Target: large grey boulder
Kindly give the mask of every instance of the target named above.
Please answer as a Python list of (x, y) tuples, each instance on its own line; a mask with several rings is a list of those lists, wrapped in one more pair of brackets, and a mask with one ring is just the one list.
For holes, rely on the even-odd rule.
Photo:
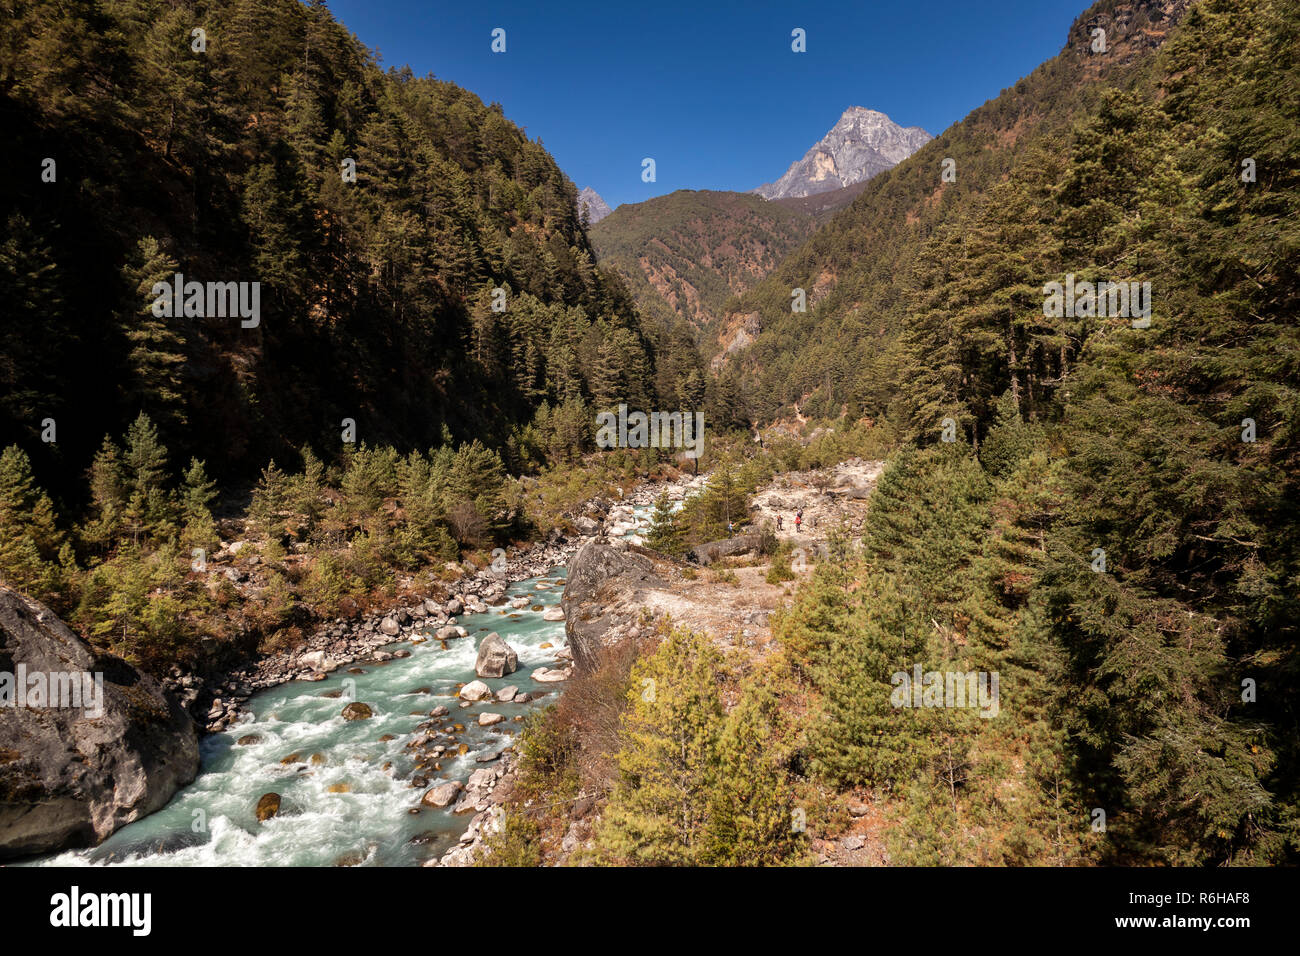
[[(0, 858), (20, 857), (98, 843), (122, 826), (163, 807), (178, 789), (193, 780), (199, 768), (198, 734), (191, 718), (154, 680), (118, 658), (94, 651), (42, 604), (0, 586), (0, 681), (6, 681), (5, 704), (12, 702), (20, 668), (30, 689), (35, 675), (92, 675), (90, 701), (83, 697), (80, 706), (39, 707), (29, 694), (23, 694), (23, 706), (0, 706)], [(94, 706), (94, 674), (102, 674), (102, 706)]]
[(762, 537), (757, 534), (745, 534), (696, 546), (690, 550), (694, 561), (702, 565), (708, 565), (722, 558), (758, 552), (762, 545)]
[(645, 591), (670, 589), (681, 566), (661, 554), (637, 546), (619, 547), (602, 538), (593, 538), (580, 548), (569, 564), (561, 606), (565, 615), (566, 637), (578, 669), (587, 672), (595, 669), (602, 649), (624, 640), (640, 612), (641, 598)]
[(499, 678), (514, 672), (519, 667), (517, 654), (498, 633), (492, 632), (483, 638), (479, 646), (476, 664), (476, 675), (481, 678)]

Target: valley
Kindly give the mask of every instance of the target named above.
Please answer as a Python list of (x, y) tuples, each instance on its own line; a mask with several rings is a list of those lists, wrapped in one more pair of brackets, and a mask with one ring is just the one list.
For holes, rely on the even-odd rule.
[[(617, 71), (540, 69), (528, 17), (465, 60), (445, 46), (437, 72), (389, 66), (320, 0), (107, 0), (88, 9), (40, 1), (16, 6), (0, 64), (0, 108), (21, 170), (57, 156), (57, 177), (14, 176), (0, 204), (0, 672), (99, 674), (104, 711), (0, 696), (0, 859), (27, 867), (1152, 867), (1287, 867), (1300, 859), (1300, 745), (1293, 688), (1300, 614), (1300, 256), (1298, 0), (1094, 0), (1052, 42), (1053, 55), (932, 135), (907, 115), (925, 98), (958, 103), (913, 72), (872, 88), (803, 50), (735, 47), (788, 98), (737, 93), (727, 134), (763, 155), (726, 154), (735, 171), (714, 190), (688, 119), (720, 125), (719, 104), (690, 86), (712, 60), (654, 74), (654, 97)], [(766, 117), (791, 105), (830, 128), (818, 142)], [(618, 53), (662, 63), (650, 21)], [(607, 85), (638, 106), (638, 136), (602, 100)], [(962, 66), (927, 58), (917, 60), (959, 89)], [(212, 45), (198, 52), (187, 37), (200, 14)], [(591, 64), (612, 46), (583, 35)], [(918, 25), (910, 44), (947, 42)]]

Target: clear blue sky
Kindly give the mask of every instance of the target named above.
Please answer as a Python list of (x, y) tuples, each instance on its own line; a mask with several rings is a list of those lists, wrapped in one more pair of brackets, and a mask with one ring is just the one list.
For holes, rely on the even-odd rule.
[[(417, 75), (434, 74), (503, 107), (507, 117), (540, 139), (579, 188), (591, 184), (612, 207), (685, 188), (747, 190), (778, 177), (833, 125), (845, 108), (855, 105), (881, 110), (902, 126), (918, 125), (935, 135), (1060, 51), (1071, 23), (1091, 0), (873, 0), (862, 2), (665, 2), (661, 0), (533, 0), (529, 2), (430, 2), (426, 0), (327, 0), (333, 14), (390, 66), (410, 65)], [(506, 53), (491, 53), (491, 31), (498, 26), (506, 30)], [(641, 160), (656, 159), (657, 182), (641, 182)], [(806, 30), (807, 53), (791, 52), (791, 30)]]

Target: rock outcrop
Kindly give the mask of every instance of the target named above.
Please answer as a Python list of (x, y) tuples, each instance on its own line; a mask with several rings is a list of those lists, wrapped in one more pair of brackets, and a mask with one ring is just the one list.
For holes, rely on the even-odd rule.
[(679, 568), (671, 559), (650, 550), (632, 545), (620, 546), (602, 538), (593, 538), (581, 547), (569, 565), (561, 606), (565, 613), (567, 638), (577, 669), (585, 671), (595, 667), (601, 648), (619, 642), (636, 625), (630, 610), (636, 606), (638, 593), (669, 587)]
[[(95, 652), (43, 605), (6, 588), (0, 588), (0, 809), (0, 859), (32, 855), (100, 842), (117, 829), (163, 807), (177, 790), (193, 780), (199, 768), (198, 738), (194, 723), (178, 702), (166, 695), (159, 683), (120, 659)], [(89, 706), (43, 706), (29, 693), (35, 679), (52, 683), (52, 675), (77, 679), (102, 674), (102, 700)], [(17, 685), (20, 672), (26, 688)], [(47, 695), (41, 703), (55, 702)]]

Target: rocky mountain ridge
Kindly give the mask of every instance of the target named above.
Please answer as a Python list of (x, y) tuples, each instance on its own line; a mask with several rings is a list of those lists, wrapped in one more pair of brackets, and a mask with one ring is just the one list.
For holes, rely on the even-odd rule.
[(770, 200), (803, 197), (839, 189), (865, 181), (898, 164), (934, 138), (920, 127), (901, 127), (880, 111), (854, 106), (848, 108), (828, 133), (776, 181), (758, 187), (752, 191)]
[(594, 225), (610, 215), (614, 211), (594, 189), (588, 186), (583, 188), (578, 194), (577, 205), (580, 217), (585, 210), (588, 225)]

